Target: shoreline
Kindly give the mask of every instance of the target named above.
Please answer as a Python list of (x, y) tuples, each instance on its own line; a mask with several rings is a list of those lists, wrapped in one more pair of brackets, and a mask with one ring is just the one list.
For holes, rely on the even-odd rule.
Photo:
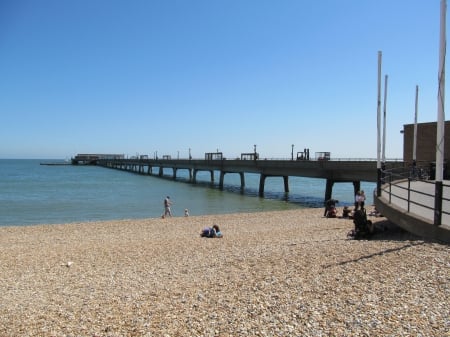
[[(65, 222), (32, 223), (16, 224), (8, 224), (0, 225), (0, 229), (7, 227), (23, 227), (46, 226), (59, 226), (63, 225), (84, 224), (94, 223), (115, 222), (132, 221), (136, 222), (152, 220), (157, 220), (161, 219), (162, 213), (161, 216), (153, 216), (145, 217), (129, 218), (97, 219), (77, 220)], [(293, 211), (293, 212), (306, 210), (311, 209), (324, 209), (324, 207), (314, 206), (301, 206), (295, 209), (267, 210), (262, 210), (250, 211), (246, 210), (241, 212), (219, 213), (203, 214), (195, 215), (191, 215), (188, 217), (206, 217), (223, 216), (245, 214), (251, 214), (258, 213), (263, 214), (273, 212), (286, 212)], [(182, 218), (186, 218), (180, 211), (179, 214), (175, 214), (171, 219)]]
[[(79, 223), (0, 227), (0, 289), (3, 298), (0, 307), (0, 336), (213, 336), (332, 335), (351, 336), (375, 335), (380, 336), (403, 335), (444, 336), (450, 332), (450, 286), (449, 246), (424, 240), (393, 227), (369, 240), (347, 240), (346, 233), (354, 227), (351, 219), (323, 218), (323, 208), (307, 208), (296, 210), (224, 214), (166, 218), (135, 219)], [(224, 239), (199, 238), (201, 228), (219, 224)], [(386, 219), (369, 217), (371, 221), (382, 222)]]

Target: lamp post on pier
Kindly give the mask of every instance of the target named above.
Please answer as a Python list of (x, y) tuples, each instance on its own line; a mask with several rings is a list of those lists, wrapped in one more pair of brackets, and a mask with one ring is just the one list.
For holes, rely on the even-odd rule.
[(292, 147), (291, 152), (291, 160), (294, 160), (294, 144), (292, 144), (291, 147)]

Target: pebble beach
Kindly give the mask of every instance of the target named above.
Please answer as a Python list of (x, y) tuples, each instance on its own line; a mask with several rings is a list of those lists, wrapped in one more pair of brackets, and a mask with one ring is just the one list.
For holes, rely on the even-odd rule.
[[(16, 227), (0, 227), (0, 336), (164, 336), (450, 336), (450, 245), (427, 241), (396, 228), (383, 217), (370, 219), (385, 230), (369, 240), (349, 240), (346, 233), (354, 227), (351, 219), (323, 218), (323, 209), (307, 209), (272, 212), (112, 221)], [(224, 236), (220, 239), (200, 238), (201, 228), (218, 224)]]

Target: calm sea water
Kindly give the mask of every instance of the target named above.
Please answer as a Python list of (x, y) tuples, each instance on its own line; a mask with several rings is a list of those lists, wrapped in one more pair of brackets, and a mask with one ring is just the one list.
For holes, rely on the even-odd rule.
[[(283, 179), (279, 177), (266, 178), (265, 198), (258, 197), (259, 175), (253, 174), (245, 174), (245, 190), (241, 192), (239, 174), (225, 174), (224, 190), (219, 190), (216, 185), (220, 177), (215, 176), (215, 184), (211, 184), (209, 172), (199, 172), (197, 178), (198, 184), (189, 184), (181, 169), (178, 181), (92, 166), (46, 166), (39, 163), (56, 162), (52, 160), (0, 160), (0, 226), (63, 223), (103, 220), (160, 217), (163, 211), (163, 200), (166, 195), (170, 196), (173, 203), (172, 209), (174, 216), (182, 216), (187, 207), (192, 215), (222, 214), (229, 213), (294, 209), (309, 207), (322, 207), (325, 189), (325, 180), (296, 177), (289, 177), (290, 193), (284, 193)], [(336, 183), (333, 189), (333, 197), (339, 200), (339, 206), (351, 205), (353, 201), (353, 185), (349, 183)], [(368, 205), (372, 203), (372, 192), (376, 185), (372, 183), (361, 183), (362, 188), (366, 191)]]

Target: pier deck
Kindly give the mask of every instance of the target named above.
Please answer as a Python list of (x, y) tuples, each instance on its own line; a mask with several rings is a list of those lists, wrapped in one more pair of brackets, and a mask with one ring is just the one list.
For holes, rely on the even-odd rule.
[[(190, 182), (195, 183), (197, 172), (202, 171), (209, 171), (211, 175), (211, 180), (214, 181), (214, 171), (220, 171), (219, 187), (223, 188), (224, 175), (232, 173), (239, 174), (241, 178), (241, 188), (245, 186), (244, 173), (250, 173), (260, 174), (259, 195), (264, 197), (264, 188), (266, 177), (283, 177), (285, 192), (289, 192), (289, 176), (293, 176), (326, 179), (325, 201), (332, 197), (332, 190), (334, 183), (348, 182), (353, 183), (355, 192), (360, 189), (360, 181), (377, 182), (377, 163), (373, 160), (255, 160), (231, 160), (223, 159), (211, 160), (189, 159), (140, 159), (102, 158), (97, 160), (95, 164), (105, 167), (129, 171), (142, 174), (153, 175), (155, 167), (157, 176), (177, 178), (177, 170), (189, 170)], [(385, 164), (390, 167), (403, 167), (404, 163), (400, 161), (392, 161)]]

